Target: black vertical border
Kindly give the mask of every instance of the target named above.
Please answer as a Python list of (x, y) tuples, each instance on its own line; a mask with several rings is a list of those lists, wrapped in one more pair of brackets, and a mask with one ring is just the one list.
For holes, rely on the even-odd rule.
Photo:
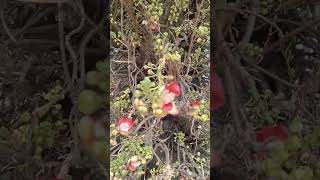
[(106, 163), (106, 167), (107, 171), (106, 173), (108, 177), (109, 180), (110, 176), (110, 99), (110, 80), (111, 82), (110, 73), (111, 73), (110, 68), (110, 51), (110, 27), (110, 1), (112, 0), (106, 0), (106, 12), (107, 16), (105, 28), (106, 34), (106, 38), (108, 42), (106, 43), (107, 45), (106, 49), (107, 53), (106, 62), (107, 60), (107, 67), (109, 74), (107, 82), (107, 86), (106, 99), (106, 110), (107, 116), (106, 114), (107, 120), (107, 125), (106, 123), (107, 133), (107, 139), (106, 137), (107, 144), (107, 148), (108, 160)]
[[(214, 70), (215, 64), (215, 57), (217, 48), (216, 47), (216, 13), (215, 8), (216, 0), (211, 0), (210, 3), (210, 63), (210, 79)], [(214, 125), (213, 127), (214, 121), (213, 112), (211, 107), (213, 102), (211, 102), (212, 96), (213, 96), (212, 91), (213, 93), (214, 84), (210, 83), (210, 179), (213, 179), (213, 173), (211, 165), (212, 164), (211, 160), (212, 160), (213, 151), (214, 133), (213, 134)]]

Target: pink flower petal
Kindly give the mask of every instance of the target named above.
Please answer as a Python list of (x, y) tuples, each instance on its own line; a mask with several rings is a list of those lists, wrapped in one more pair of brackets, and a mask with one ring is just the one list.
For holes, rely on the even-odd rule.
[(180, 96), (180, 88), (177, 83), (176, 80), (171, 81), (170, 83), (165, 85), (165, 89), (169, 91), (169, 92), (174, 94), (176, 97), (179, 96)]
[(279, 126), (271, 127), (265, 127), (261, 129), (256, 132), (256, 142), (259, 143), (263, 143), (273, 137), (274, 137), (282, 142), (287, 140), (288, 138), (288, 133), (287, 128), (281, 125), (277, 125)]
[(133, 120), (130, 118), (119, 118), (117, 124), (117, 125), (119, 129), (121, 134), (126, 135), (132, 130), (133, 126)]
[(179, 111), (174, 103), (172, 103), (173, 106), (171, 110), (167, 112), (170, 114), (173, 115), (178, 115), (179, 113)]
[(141, 164), (140, 161), (135, 162), (129, 161), (127, 165), (131, 172), (132, 171), (136, 171), (137, 169), (140, 165)]
[(166, 104), (170, 103), (174, 100), (175, 96), (173, 93), (169, 93), (168, 91), (165, 91), (163, 96), (162, 99), (163, 103)]
[(171, 103), (165, 104), (162, 106), (163, 111), (168, 112), (169, 111), (173, 108), (173, 104), (170, 102)]
[(200, 106), (200, 102), (196, 101), (191, 103), (190, 104), (190, 105), (192, 108)]

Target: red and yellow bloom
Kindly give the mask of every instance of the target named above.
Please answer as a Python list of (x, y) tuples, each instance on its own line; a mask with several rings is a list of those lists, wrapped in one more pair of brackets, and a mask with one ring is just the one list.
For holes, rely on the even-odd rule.
[(119, 118), (117, 124), (118, 130), (119, 128), (119, 133), (126, 136), (132, 132), (133, 128), (133, 120), (130, 118)]

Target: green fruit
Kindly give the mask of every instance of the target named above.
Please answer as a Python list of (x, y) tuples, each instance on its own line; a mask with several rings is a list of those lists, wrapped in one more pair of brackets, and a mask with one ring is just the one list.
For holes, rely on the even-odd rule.
[(89, 85), (97, 85), (99, 82), (101, 78), (98, 72), (96, 71), (89, 71), (88, 73), (87, 71), (86, 78), (86, 83)]
[(100, 141), (106, 140), (107, 136), (106, 130), (102, 123), (100, 122), (96, 122), (95, 125), (95, 136), (97, 140), (102, 140)]
[(313, 177), (313, 172), (311, 168), (306, 166), (302, 166), (304, 167), (300, 167), (296, 169), (290, 173), (289, 178), (291, 180), (291, 179), (294, 180), (312, 180), (314, 176)]
[(104, 92), (106, 92), (108, 87), (107, 86), (107, 82), (102, 81), (104, 82), (99, 82), (98, 85), (99, 89), (103, 91)]
[(301, 148), (302, 145), (301, 142), (300, 138), (297, 136), (291, 136), (293, 137), (289, 137), (287, 142), (286, 143), (286, 148), (290, 151), (296, 151)]
[(269, 169), (275, 169), (280, 168), (280, 164), (279, 164), (275, 161), (273, 159), (267, 158), (269, 159), (264, 160), (262, 166), (265, 171), (267, 171)]
[(89, 147), (89, 152), (94, 158), (103, 163), (105, 163), (108, 159), (109, 158), (108, 155), (108, 150), (106, 141), (95, 141), (92, 146)]
[(146, 113), (147, 111), (147, 107), (143, 106), (139, 106), (138, 109), (139, 112), (142, 113)]
[(140, 90), (136, 90), (134, 94), (136, 95), (134, 96), (138, 98), (142, 96), (142, 92)]
[(274, 168), (272, 169), (267, 169), (267, 171), (265, 172), (267, 176), (272, 177), (281, 177), (283, 170), (279, 168)]
[(89, 116), (85, 116), (80, 119), (79, 128), (79, 135), (81, 140), (87, 145), (94, 140), (94, 123), (90, 117)]
[(202, 120), (206, 121), (209, 120), (209, 116), (206, 114), (202, 114), (204, 115), (201, 115)]
[(289, 131), (293, 133), (300, 133), (303, 127), (303, 126), (301, 122), (297, 120), (293, 120), (289, 126)]
[(102, 105), (102, 99), (98, 94), (93, 91), (89, 90), (83, 90), (80, 94), (78, 100), (78, 105), (79, 111), (83, 113), (88, 115), (93, 113), (97, 111)]
[(285, 149), (278, 149), (280, 150), (276, 150), (272, 151), (272, 159), (280, 164), (281, 164), (286, 161), (289, 157), (289, 154), (287, 150)]
[(106, 63), (102, 61), (98, 61), (96, 64), (96, 69), (100, 72), (104, 74), (108, 74), (108, 70), (107, 63)]

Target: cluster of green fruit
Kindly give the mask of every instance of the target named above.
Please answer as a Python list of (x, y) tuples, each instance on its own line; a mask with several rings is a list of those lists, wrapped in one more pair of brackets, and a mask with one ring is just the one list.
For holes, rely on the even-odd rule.
[(92, 88), (92, 90), (86, 89), (82, 91), (81, 92), (78, 99), (78, 105), (79, 111), (87, 115), (93, 114), (94, 113), (101, 108), (102, 108), (105, 100), (105, 92), (107, 91), (108, 75), (108, 68), (106, 63), (101, 61), (100, 61), (96, 63), (96, 70), (87, 72), (85, 81), (88, 86)]
[(175, 142), (176, 142), (181, 145), (184, 145), (184, 143), (186, 139), (185, 134), (182, 132), (177, 132), (179, 133), (174, 133), (174, 138)]
[(253, 43), (248, 43), (245, 49), (245, 53), (250, 57), (251, 57), (255, 59), (261, 55), (263, 51), (263, 49), (257, 45), (251, 44)]
[(149, 17), (149, 21), (152, 22), (157, 22), (159, 21), (159, 17), (163, 15), (163, 4), (161, 0), (150, 0), (150, 2), (151, 3), (147, 4), (145, 11), (146, 10), (145, 12), (147, 17)]
[[(58, 132), (65, 127), (60, 119), (54, 122), (49, 121), (49, 119), (47, 119), (43, 121), (39, 123), (39, 125), (32, 129), (32, 142), (34, 142), (36, 149), (34, 156), (35, 159), (41, 159), (41, 155), (43, 148), (53, 148)], [(14, 148), (15, 149), (24, 149), (27, 144), (28, 144), (30, 139), (29, 140), (29, 135), (31, 132), (31, 128), (30, 124), (26, 124), (19, 127), (19, 128), (15, 129), (11, 132), (5, 127), (1, 127), (0, 130), (0, 142)]]
[(178, 21), (181, 18), (179, 17), (181, 13), (187, 10), (188, 6), (189, 0), (175, 0), (177, 1), (172, 1), (172, 3), (170, 7), (170, 11), (169, 11), (170, 13), (168, 19), (169, 24), (173, 24), (173, 23)]
[(156, 51), (156, 55), (160, 56), (161, 57), (160, 61), (164, 60), (173, 61), (179, 61), (181, 59), (181, 55), (180, 55), (179, 51), (173, 51), (173, 48), (171, 47), (165, 48), (165, 41), (168, 41), (168, 33), (165, 32), (162, 38), (159, 36), (161, 35), (155, 36), (154, 41), (155, 42), (154, 45), (155, 45), (154, 47)]
[(132, 173), (131, 175), (135, 176), (136, 177), (140, 175), (141, 175), (141, 171), (143, 170), (143, 166), (138, 167), (137, 171), (132, 172), (128, 169), (127, 164), (129, 159), (127, 158), (134, 156), (141, 161), (141, 165), (146, 165), (147, 161), (151, 159), (153, 155), (153, 152), (152, 147), (145, 145), (140, 137), (135, 136), (135, 137), (126, 140), (123, 145), (124, 150), (118, 153), (116, 157), (116, 158), (111, 160), (110, 169), (110, 174), (111, 178), (118, 178), (120, 179)]
[(173, 61), (180, 61), (181, 60), (181, 56), (179, 52), (177, 51), (172, 52), (174, 53), (166, 53), (163, 58), (166, 60)]
[[(162, 37), (160, 35), (156, 35), (155, 37), (154, 35), (154, 47), (156, 51), (157, 55), (163, 54), (163, 53), (166, 49), (164, 48), (165, 44), (164, 43), (167, 39), (167, 37), (168, 36), (160, 38)], [(168, 35), (167, 33), (166, 33), (167, 36)]]
[(39, 125), (34, 131), (34, 135), (35, 139), (34, 139), (36, 146), (37, 144), (35, 153), (34, 158), (40, 160), (41, 158), (41, 154), (43, 150), (44, 147), (48, 147), (51, 148), (54, 146), (56, 139), (57, 136), (60, 130), (64, 129), (66, 127), (61, 120), (58, 120), (54, 122), (49, 121), (49, 119), (39, 123)]
[(208, 160), (204, 157), (201, 156), (203, 155), (199, 152), (198, 152), (194, 155), (192, 155), (192, 156), (196, 163), (197, 163), (202, 166), (206, 163), (208, 163)]
[(158, 166), (155, 168), (150, 169), (151, 176), (150, 180), (167, 179), (178, 179), (178, 174), (176, 170), (179, 168), (180, 163), (177, 160), (175, 163), (171, 164), (158, 163)]
[(209, 115), (209, 106), (207, 102), (203, 100), (200, 103), (200, 105), (192, 108), (192, 117), (200, 121), (204, 122), (208, 122), (210, 120)]
[[(272, 177), (278, 177), (284, 180), (299, 180), (303, 179), (308, 180), (314, 180), (320, 178), (320, 166), (319, 159), (311, 154), (308, 148), (310, 144), (306, 141), (308, 137), (302, 138), (301, 132), (303, 127), (301, 122), (295, 120), (289, 124), (289, 137), (287, 141), (283, 144), (277, 144), (277, 146), (273, 147), (270, 153), (268, 158), (263, 161), (263, 170), (266, 175)], [(318, 129), (312, 133), (315, 136), (314, 139), (320, 140), (320, 134)]]
[(271, 11), (273, 7), (274, 0), (261, 0), (263, 1), (259, 1), (260, 10), (260, 14), (265, 16), (266, 15), (270, 14)]
[(206, 54), (204, 52), (204, 48), (199, 47), (195, 49), (193, 53), (192, 51), (191, 58), (191, 64), (194, 66), (196, 66), (200, 64), (207, 64), (207, 61), (209, 60), (201, 58)]
[(93, 159), (97, 160), (102, 163), (105, 163), (108, 159), (108, 153), (107, 140), (106, 142), (107, 135), (105, 125), (100, 117), (98, 120), (96, 117), (92, 116), (84, 116), (80, 119), (79, 128), (79, 134), (81, 141), (85, 146), (86, 151)]
[(200, 25), (196, 31), (197, 36), (198, 36), (196, 40), (196, 42), (200, 44), (201, 43), (208, 43), (210, 35), (209, 25), (206, 26)]
[(117, 97), (113, 100), (112, 101), (111, 107), (114, 109), (118, 109), (118, 110), (122, 111), (128, 108), (129, 102), (130, 102), (129, 97), (130, 89), (128, 88), (123, 91), (121, 96)]
[[(64, 99), (64, 95), (62, 91), (63, 89), (59, 81), (57, 81), (56, 80), (55, 85), (48, 93), (44, 95), (44, 99), (48, 101), (50, 103), (54, 104), (59, 101)], [(60, 108), (58, 107), (57, 107), (58, 109)]]

